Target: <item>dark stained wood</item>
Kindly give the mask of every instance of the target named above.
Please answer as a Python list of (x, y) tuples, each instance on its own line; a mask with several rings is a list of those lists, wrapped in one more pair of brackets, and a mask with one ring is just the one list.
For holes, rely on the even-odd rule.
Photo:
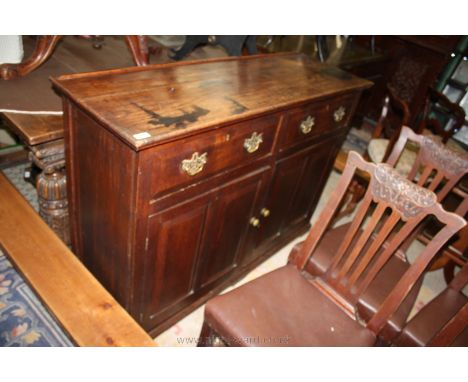
[[(447, 96), (433, 88), (429, 88), (425, 106), (421, 117), (421, 121), (418, 127), (417, 131), (422, 132), (426, 129), (431, 130), (433, 133), (442, 137), (442, 141), (446, 143), (450, 137), (462, 127), (465, 121), (465, 111), (461, 106), (451, 101), (447, 97)], [(436, 105), (439, 113), (444, 117), (448, 119), (452, 119), (453, 123), (447, 132), (441, 125), (438, 119), (433, 117), (431, 113)]]
[[(137, 150), (168, 139), (175, 139), (204, 128), (215, 126), (219, 123), (233, 121), (272, 111), (289, 105), (369, 87), (371, 83), (334, 68), (321, 65), (305, 56), (280, 54), (282, 55), (251, 56), (240, 59), (208, 60), (203, 63), (199, 61), (186, 65), (169, 64), (162, 66), (152, 66), (122, 71), (110, 71), (87, 76), (79, 75), (64, 76), (52, 80), (56, 88), (86, 109), (108, 128)], [(133, 135), (146, 133), (149, 137), (138, 139)]]
[[(132, 295), (128, 293), (132, 275), (132, 264), (127, 253), (128, 248), (132, 249), (131, 229), (135, 206), (133, 202), (135, 190), (133, 184), (137, 175), (136, 154), (128, 149), (121, 141), (112, 139), (105, 129), (96, 129), (93, 120), (79, 110), (73, 109), (72, 123), (69, 127), (73, 141), (69, 143), (70, 149), (83, 154), (71, 169), (67, 164), (67, 176), (72, 189), (69, 188), (70, 219), (81, 227), (79, 240), (74, 236), (72, 226), (72, 244), (78, 256), (112, 294), (127, 307), (131, 304)], [(99, 154), (99, 163), (95, 162)], [(90, 206), (85, 209), (80, 206)]]
[[(448, 36), (398, 36), (386, 35), (384, 36), (375, 36), (376, 49), (389, 58), (388, 63), (380, 69), (383, 77), (372, 91), (372, 97), (367, 104), (366, 115), (373, 120), (377, 119), (382, 104), (387, 92), (387, 85), (392, 88), (397, 96), (408, 104), (411, 117), (409, 126), (416, 128), (416, 123), (423, 108), (429, 87), (435, 85), (435, 81), (450, 58), (451, 54), (462, 37), (454, 35)], [(368, 46), (371, 36), (357, 36), (355, 41), (359, 44)], [(356, 73), (356, 74), (367, 78), (366, 72)]]
[[(301, 56), (281, 55), (223, 59), (152, 66), (62, 77), (53, 82), (64, 98), (64, 110), (68, 184), (73, 248), (86, 265), (147, 331), (156, 334), (239, 278), (288, 241), (305, 231), (338, 149), (344, 139), (361, 90), (371, 84), (333, 68), (319, 65)], [(312, 109), (323, 116), (324, 130), (305, 139), (293, 132), (301, 128), (301, 118), (285, 123), (291, 110), (306, 105), (304, 119)], [(282, 178), (275, 173), (294, 173), (297, 163), (300, 170), (299, 177)], [(150, 138), (136, 139), (133, 134), (142, 132), (140, 127), (151, 132)], [(291, 198), (278, 203), (279, 198), (289, 197), (289, 190), (293, 191)], [(268, 231), (281, 234), (264, 234), (262, 230), (268, 226)], [(281, 138), (288, 136), (288, 144), (284, 145)], [(280, 205), (277, 212), (272, 206)]]
[[(148, 252), (153, 255), (145, 258), (145, 277), (143, 281), (146, 296), (144, 306), (148, 307), (144, 317), (145, 326), (151, 327), (163, 323), (166, 318), (188, 303), (201, 296), (231, 275), (240, 264), (246, 235), (255, 228), (245, 224), (246, 216), (251, 216), (258, 199), (264, 190), (267, 168), (260, 172), (254, 172), (243, 178), (230, 182), (225, 186), (202, 194), (194, 199), (178, 198), (171, 198), (173, 205), (149, 217), (148, 230)], [(229, 217), (220, 221), (219, 216)]]
[[(201, 180), (217, 172), (228, 170), (233, 167), (246, 164), (259, 158), (272, 154), (274, 140), (276, 135), (279, 118), (277, 114), (262, 118), (248, 120), (244, 122), (234, 124), (207, 133), (202, 136), (191, 137), (171, 143), (165, 145), (153, 153), (149, 159), (152, 164), (152, 172), (160, 174), (151, 185), (151, 191), (155, 196), (162, 191), (170, 190), (175, 187)], [(196, 151), (200, 154), (206, 153), (207, 161), (200, 172), (192, 176), (187, 176), (187, 173), (180, 168), (180, 163), (184, 160), (189, 160)], [(262, 140), (255, 152), (248, 152), (244, 145), (246, 139), (251, 139), (254, 134), (261, 135)]]
[(10, 128), (29, 146), (33, 146), (39, 144), (44, 143), (63, 138), (63, 120), (62, 116), (56, 115), (35, 115), (12, 113), (5, 112), (3, 115)]
[(63, 134), (63, 120), (61, 115), (32, 115), (8, 112), (3, 114), (6, 123), (20, 138), (28, 148), (32, 171), (28, 169), (29, 175), (39, 169), (43, 172), (35, 176), (29, 176), (28, 179), (37, 189), (40, 215), (66, 244), (70, 244), (70, 237), (66, 183), (66, 176), (63, 170), (65, 164)]
[(79, 261), (44, 222), (1, 172), (0, 174), (0, 245), (25, 279), (76, 344), (80, 346), (155, 346), (155, 343)]

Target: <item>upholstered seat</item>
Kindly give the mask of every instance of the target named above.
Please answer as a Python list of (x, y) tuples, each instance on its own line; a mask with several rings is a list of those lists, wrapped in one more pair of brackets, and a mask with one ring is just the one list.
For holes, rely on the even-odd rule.
[[(392, 256), (367, 289), (360, 298), (357, 304), (357, 311), (360, 318), (367, 322), (376, 312), (388, 294), (402, 276), (408, 269), (410, 264), (404, 261), (397, 256)], [(309, 275), (316, 276), (323, 275), (330, 265), (332, 258), (337, 251), (351, 223), (347, 223), (337, 227), (326, 232), (313, 255), (308, 262), (305, 269)], [(404, 326), (417, 298), (422, 282), (422, 277), (413, 288), (396, 313), (390, 319), (385, 329), (383, 330), (382, 335), (387, 341), (391, 341), (394, 337), (400, 333)], [(300, 242), (294, 249), (291, 256), (295, 256), (301, 244)]]
[[(441, 330), (444, 325), (468, 302), (468, 298), (462, 293), (447, 287), (446, 289), (428, 304), (424, 306), (420, 312), (409, 322), (395, 342), (396, 346), (426, 346), (437, 332)], [(450, 346), (468, 346), (468, 323), (464, 330)]]
[[(304, 277), (297, 270), (293, 265), (287, 265), (232, 291), (227, 295), (218, 296), (208, 302), (205, 309), (205, 320), (209, 322), (212, 329), (224, 339), (229, 345), (252, 346), (372, 346), (376, 340), (375, 335), (356, 321), (352, 320), (329, 299)], [(256, 337), (251, 337), (254, 332)]]
[[(390, 140), (381, 138), (370, 140), (367, 150), (369, 156), (371, 160), (375, 163), (382, 163), (389, 144)], [(415, 161), (417, 156), (417, 152), (409, 149), (404, 149), (398, 162), (395, 167), (400, 174), (405, 176), (408, 175)]]

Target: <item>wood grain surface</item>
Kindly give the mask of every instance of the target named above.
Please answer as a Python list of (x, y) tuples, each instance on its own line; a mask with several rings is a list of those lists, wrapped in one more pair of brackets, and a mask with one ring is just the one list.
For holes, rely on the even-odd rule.
[(136, 150), (178, 137), (192, 134), (198, 130), (272, 111), (346, 92), (370, 87), (372, 83), (330, 66), (323, 65), (305, 55), (283, 54), (248, 56), (244, 58), (229, 58), (160, 65), (151, 65), (144, 68), (131, 68), (65, 76), (52, 80), (55, 87), (74, 101)]
[(21, 274), (77, 345), (82, 346), (155, 346), (155, 343), (131, 317), (101, 285), (60, 240), (5, 177), (0, 172), (0, 245)]

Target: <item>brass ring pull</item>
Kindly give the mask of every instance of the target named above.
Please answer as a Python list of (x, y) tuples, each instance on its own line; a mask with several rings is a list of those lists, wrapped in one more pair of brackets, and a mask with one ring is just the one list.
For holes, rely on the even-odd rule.
[(313, 117), (309, 115), (306, 119), (302, 121), (300, 125), (300, 129), (303, 134), (307, 134), (311, 132), (313, 127), (315, 124), (315, 117)]
[(346, 113), (346, 111), (345, 107), (341, 106), (339, 108), (334, 111), (334, 118), (335, 122), (340, 122), (344, 117)]
[(182, 160), (181, 165), (182, 170), (186, 172), (188, 175), (193, 176), (202, 171), (204, 166), (207, 162), (207, 152), (204, 153), (200, 155), (198, 152), (195, 152), (190, 159), (186, 159)]
[(250, 138), (246, 138), (244, 141), (244, 147), (248, 153), (252, 153), (258, 150), (258, 149), (260, 145), (263, 141), (263, 133), (258, 134), (257, 132), (254, 132)]

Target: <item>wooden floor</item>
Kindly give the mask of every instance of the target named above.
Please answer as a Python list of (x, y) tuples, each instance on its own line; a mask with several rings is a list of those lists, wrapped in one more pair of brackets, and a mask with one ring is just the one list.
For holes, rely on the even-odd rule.
[[(59, 43), (51, 57), (40, 67), (26, 76), (8, 81), (0, 80), (0, 109), (9, 109), (33, 111), (61, 111), (61, 99), (53, 92), (49, 78), (67, 74), (134, 66), (132, 58), (122, 36), (104, 36), (104, 43), (100, 49), (93, 48), (91, 41), (76, 36), (65, 36)], [(193, 52), (187, 59), (200, 59), (213, 57), (226, 56), (222, 48), (206, 46)], [(176, 47), (185, 41), (182, 36), (162, 36), (150, 41), (150, 45), (161, 46), (159, 41), (170, 47)], [(151, 63), (160, 63), (172, 61), (168, 56), (169, 49), (164, 47), (156, 54), (151, 55)], [(34, 38), (25, 36), (23, 41), (26, 58), (33, 49), (35, 42)]]

